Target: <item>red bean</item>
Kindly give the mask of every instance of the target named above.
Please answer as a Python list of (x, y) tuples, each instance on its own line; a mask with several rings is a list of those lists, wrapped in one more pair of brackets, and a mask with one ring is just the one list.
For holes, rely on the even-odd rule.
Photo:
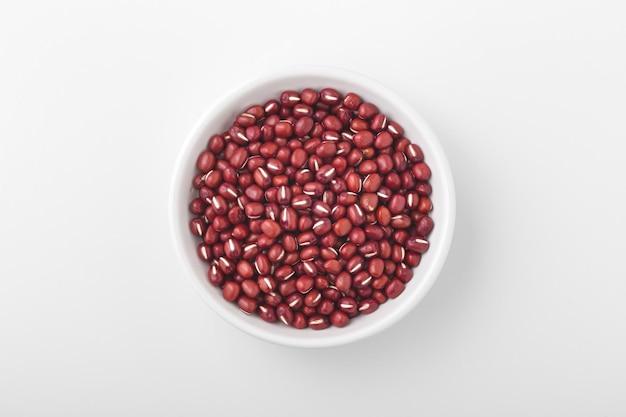
[(358, 205), (354, 204), (348, 207), (347, 212), (347, 216), (351, 223), (355, 226), (360, 226), (364, 224), (366, 219), (364, 210)]
[(216, 264), (212, 264), (207, 273), (208, 281), (212, 284), (216, 286), (220, 286), (223, 284), (224, 280), (224, 276), (222, 271)]
[(395, 228), (402, 229), (407, 228), (411, 226), (412, 222), (411, 218), (407, 215), (405, 214), (402, 214), (394, 216), (391, 219), (391, 226)]
[(389, 122), (387, 129), (395, 139), (401, 137), (404, 132), (403, 128), (396, 122), (394, 121)]
[(297, 238), (297, 241), (298, 245), (302, 247), (317, 244), (318, 240), (316, 236), (313, 232), (304, 232), (300, 234), (299, 234)]
[(314, 120), (307, 115), (297, 120), (294, 126), (293, 131), (297, 137), (304, 137), (308, 135), (312, 130), (314, 126)]
[(206, 224), (204, 220), (200, 218), (195, 218), (190, 221), (190, 226), (189, 226), (192, 233), (193, 234), (197, 236), (202, 236), (204, 235), (207, 228)]
[(310, 276), (304, 275), (299, 277), (296, 281), (296, 290), (302, 294), (305, 294), (312, 290), (314, 285), (314, 278)]
[(326, 129), (332, 131), (338, 131), (342, 129), (343, 125), (340, 119), (337, 117), (333, 115), (327, 115), (322, 121), (322, 126)]
[(261, 318), (262, 319), (267, 322), (275, 322), (277, 319), (275, 308), (269, 305), (259, 305), (258, 308), (258, 313)]
[(301, 101), (300, 94), (299, 96), (298, 92), (291, 90), (281, 92), (279, 100), (281, 105), (287, 107), (292, 107), (294, 106)]
[(225, 283), (222, 289), (223, 298), (231, 302), (235, 301), (239, 296), (240, 292), (240, 286), (236, 282), (230, 281), (226, 283)]
[(373, 173), (366, 176), (363, 182), (363, 190), (369, 193), (373, 193), (377, 192), (382, 184), (382, 177), (377, 173)]
[(247, 314), (251, 314), (255, 312), (257, 308), (257, 303), (254, 299), (249, 297), (245, 295), (241, 295), (238, 299), (238, 305), (239, 307), (243, 312)]
[(319, 169), (316, 174), (316, 179), (319, 183), (324, 184), (326, 184), (330, 182), (336, 175), (336, 168), (331, 165), (324, 165), (319, 168)]
[[(331, 88), (318, 91), (311, 89), (283, 91), (278, 98), (240, 111), (224, 134), (212, 136), (197, 159), (192, 185), (196, 194), (189, 205), (191, 233), (200, 239), (196, 252), (201, 261), (209, 262), (208, 280), (222, 289), (223, 296), (249, 314), (255, 313), (268, 322), (279, 320), (296, 328), (322, 329), (331, 325), (342, 328), (353, 316), (374, 312), (382, 302), (400, 295), (430, 245), (426, 237), (433, 229), (430, 171), (420, 146), (409, 141), (399, 123), (387, 119), (374, 104), (365, 102), (355, 93), (342, 94)], [(348, 305), (339, 301), (345, 299), (352, 300)]]
[(384, 261), (380, 258), (374, 258), (369, 262), (368, 267), (368, 271), (374, 278), (378, 278), (379, 277), (383, 274), (384, 270)]
[(338, 327), (345, 327), (349, 322), (349, 316), (345, 313), (341, 311), (337, 310), (334, 310), (330, 315), (330, 322), (333, 326)]
[(388, 284), (385, 289), (385, 295), (389, 298), (393, 299), (398, 297), (404, 290), (405, 289), (405, 285), (401, 280), (397, 279), (392, 279)]
[(359, 302), (358, 309), (359, 312), (363, 314), (369, 314), (377, 310), (379, 306), (379, 303), (374, 300), (370, 298), (371, 299), (366, 299)]
[(427, 251), (429, 247), (429, 241), (423, 237), (417, 236), (410, 236), (406, 241), (406, 248), (411, 251), (419, 253), (423, 253)]
[(299, 210), (310, 208), (312, 204), (312, 200), (310, 196), (305, 194), (301, 194), (303, 195), (298, 195), (293, 197), (291, 203), (291, 205), (294, 209)]
[(311, 230), (314, 224), (313, 220), (310, 216), (306, 215), (302, 215), (298, 220), (298, 230), (302, 232)]
[(333, 226), (333, 229), (335, 233), (339, 236), (345, 236), (349, 234), (353, 227), (351, 221), (347, 218), (341, 218), (343, 219), (339, 219)]
[(314, 215), (320, 217), (326, 217), (330, 216), (331, 212), (331, 209), (329, 205), (321, 201), (315, 201), (312, 205), (311, 210)]
[(296, 291), (295, 280), (291, 279), (280, 283), (278, 285), (279, 293), (284, 297), (288, 296)]
[(417, 164), (413, 165), (412, 170), (412, 172), (416, 179), (420, 181), (424, 181), (429, 179), (431, 175), (431, 172), (429, 167), (426, 163), (422, 162), (418, 162)]
[(354, 143), (357, 148), (362, 149), (366, 148), (370, 146), (374, 143), (374, 136), (371, 131), (366, 130), (362, 130), (355, 134), (353, 138)]
[(311, 329), (316, 330), (321, 330), (326, 328), (330, 325), (329, 321), (327, 317), (322, 315), (314, 315), (308, 318), (308, 325)]
[(278, 319), (286, 325), (291, 325), (293, 321), (294, 317), (293, 311), (292, 310), (287, 304), (283, 303), (280, 303), (276, 308), (276, 315)]
[(373, 173), (377, 171), (378, 167), (375, 161), (371, 160), (367, 160), (365, 161), (364, 161), (359, 165), (358, 170), (359, 174), (365, 175)]
[(351, 92), (346, 94), (342, 102), (345, 107), (351, 110), (357, 110), (359, 106), (362, 102), (362, 99), (356, 94)]
[(374, 147), (378, 149), (382, 149), (390, 147), (393, 143), (393, 139), (391, 135), (387, 132), (380, 132), (376, 137), (374, 144)]
[(362, 194), (359, 202), (360, 206), (367, 212), (374, 212), (378, 206), (378, 198), (377, 194), (371, 193), (366, 193)]
[(287, 231), (296, 231), (298, 228), (298, 218), (296, 210), (291, 207), (284, 207), (281, 211), (279, 217), (280, 226)]
[(422, 216), (417, 222), (416, 226), (416, 230), (417, 234), (422, 236), (426, 236), (430, 233), (434, 226), (434, 223), (432, 219), (428, 216)]
[(363, 270), (365, 264), (363, 259), (361, 256), (355, 255), (347, 261), (345, 267), (347, 272), (351, 274), (355, 274), (358, 272)]
[(388, 204), (388, 208), (390, 212), (390, 213), (395, 215), (403, 213), (406, 207), (406, 198), (402, 195), (398, 194), (394, 194), (391, 198)]
[(333, 301), (327, 299), (323, 299), (317, 307), (317, 309), (316, 309), (318, 313), (324, 316), (328, 316), (329, 315), (335, 310)]
[(233, 260), (239, 259), (242, 253), (242, 249), (241, 245), (238, 240), (230, 238), (224, 244), (224, 252), (227, 257)]
[(377, 241), (372, 241), (367, 242), (363, 244), (359, 247), (359, 252), (363, 257), (367, 258), (371, 258), (378, 255), (379, 251), (379, 246)]
[(249, 279), (253, 277), (255, 273), (250, 263), (244, 260), (242, 260), (237, 263), (236, 268), (237, 273), (243, 277), (247, 279)]
[(413, 269), (410, 267), (405, 263), (399, 263), (396, 268), (395, 275), (399, 280), (406, 284), (407, 283), (412, 279), (413, 275)]
[(197, 247), (197, 253), (200, 258), (204, 261), (210, 261), (212, 258), (212, 254), (210, 246), (206, 243), (205, 242), (201, 242)]
[(199, 156), (197, 160), (197, 164), (196, 165), (199, 170), (205, 173), (211, 171), (214, 167), (216, 162), (216, 158), (214, 153), (209, 151), (203, 151)]
[(313, 289), (306, 294), (304, 298), (304, 305), (310, 307), (315, 307), (320, 303), (322, 299), (322, 295), (318, 289)]
[(257, 279), (257, 284), (259, 287), (260, 291), (267, 294), (272, 292), (276, 290), (277, 286), (277, 284), (274, 278), (270, 276), (264, 275), (266, 276), (259, 276)]
[(358, 303), (357, 302), (354, 298), (350, 297), (343, 297), (337, 301), (337, 305), (338, 309), (346, 313), (351, 314), (357, 312), (358, 307)]
[(295, 273), (293, 269), (290, 265), (284, 265), (280, 267), (274, 272), (274, 277), (279, 281), (285, 281), (294, 276)]
[(430, 212), (433, 208), (430, 198), (429, 198), (425, 196), (421, 196), (419, 200), (417, 208), (417, 211), (422, 213), (426, 213)]
[(366, 239), (366, 235), (363, 229), (356, 227), (350, 231), (349, 237), (352, 242), (357, 245), (363, 244), (364, 243)]
[(386, 129), (388, 124), (387, 119), (387, 117), (383, 114), (380, 114), (380, 113), (373, 116), (370, 126), (372, 130), (377, 132)]
[(354, 172), (349, 173), (346, 178), (346, 183), (348, 190), (354, 193), (358, 193), (361, 192), (362, 188), (362, 179), (360, 175)]
[(334, 105), (339, 103), (341, 99), (341, 95), (340, 94), (337, 90), (330, 88), (325, 88), (320, 91), (320, 92), (319, 96), (322, 103), (330, 105)]
[(358, 115), (363, 119), (370, 119), (375, 116), (378, 112), (378, 108), (374, 105), (370, 103), (363, 103), (359, 106), (358, 111)]
[(331, 274), (335, 275), (341, 272), (343, 268), (340, 262), (336, 260), (329, 260), (323, 263), (325, 271)]
[(225, 141), (224, 140), (221, 136), (217, 135), (213, 135), (209, 140), (207, 145), (207, 149), (211, 152), (216, 155), (221, 153), (223, 150), (225, 145)]
[(319, 236), (322, 236), (330, 232), (333, 227), (332, 223), (331, 223), (330, 219), (326, 218), (322, 218), (313, 224), (312, 229), (315, 234)]

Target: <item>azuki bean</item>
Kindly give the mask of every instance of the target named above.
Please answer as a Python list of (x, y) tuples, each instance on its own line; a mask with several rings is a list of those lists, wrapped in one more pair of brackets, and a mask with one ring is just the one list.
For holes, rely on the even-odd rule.
[(405, 284), (400, 280), (396, 278), (396, 279), (391, 280), (385, 288), (385, 295), (389, 298), (393, 299), (398, 297), (404, 290), (405, 288)]
[(413, 269), (410, 267), (405, 263), (399, 263), (396, 268), (395, 275), (399, 280), (406, 284), (407, 283), (412, 279), (413, 275)]
[(299, 277), (296, 281), (296, 290), (302, 294), (305, 294), (312, 290), (314, 285), (314, 278), (308, 275), (304, 275)]
[(204, 151), (198, 157), (196, 165), (199, 170), (205, 173), (211, 171), (214, 167), (216, 162), (216, 158), (214, 153), (209, 151)]
[(427, 216), (423, 216), (417, 221), (416, 226), (416, 233), (421, 236), (425, 236), (429, 234), (433, 228), (434, 224), (433, 220), (429, 216), (425, 215)]
[(358, 205), (354, 204), (347, 207), (347, 216), (351, 223), (355, 226), (360, 226), (364, 224), (366, 219), (364, 210)]
[(308, 325), (311, 329), (316, 330), (321, 330), (327, 328), (330, 324), (327, 317), (322, 315), (312, 315), (308, 320)]
[(278, 319), (286, 325), (291, 325), (293, 321), (294, 317), (293, 311), (292, 310), (287, 304), (283, 303), (280, 303), (276, 308), (276, 315)]
[(349, 234), (352, 229), (353, 226), (350, 220), (346, 218), (341, 218), (343, 219), (339, 219), (333, 226), (333, 229), (335, 233), (339, 236), (345, 236)]
[(417, 164), (413, 165), (412, 170), (412, 172), (416, 179), (420, 181), (424, 181), (429, 179), (431, 175), (431, 171), (428, 165), (424, 162), (418, 162)]
[(251, 314), (255, 312), (257, 308), (257, 303), (254, 299), (249, 297), (245, 295), (241, 295), (238, 299), (238, 305), (239, 307), (243, 312), (247, 314)]
[(302, 232), (311, 230), (314, 224), (313, 220), (310, 216), (306, 215), (302, 215), (298, 220), (298, 230)]
[(421, 254), (427, 251), (429, 247), (429, 241), (423, 237), (417, 236), (410, 236), (406, 241), (406, 247), (407, 249)]
[(238, 274), (239, 274), (246, 279), (250, 279), (250, 278), (254, 277), (255, 272), (250, 263), (244, 260), (242, 260), (237, 263), (236, 268)]
[(341, 99), (341, 96), (338, 91), (332, 88), (325, 88), (320, 91), (319, 96), (320, 99), (322, 103), (329, 105), (334, 105), (339, 103)]
[(362, 103), (359, 107), (357, 112), (359, 116), (363, 119), (371, 119), (374, 115), (378, 113), (378, 108), (374, 105), (370, 103)]
[(367, 212), (373, 212), (378, 206), (378, 198), (377, 194), (373, 193), (363, 193), (359, 201), (360, 206)]
[[(324, 328), (331, 324), (341, 327), (356, 315), (372, 312), (383, 302), (400, 294), (428, 246), (427, 236), (435, 224), (428, 214), (432, 209), (429, 165), (423, 162), (422, 148), (403, 137), (403, 128), (352, 92), (343, 97), (335, 89), (306, 90), (282, 92), (280, 101), (270, 100), (263, 106), (252, 106), (240, 113), (227, 132), (212, 137), (196, 162), (199, 173), (194, 176), (192, 184), (197, 194), (188, 207), (195, 219), (190, 222), (191, 232), (202, 237), (197, 249), (198, 257), (209, 264), (209, 276), (228, 297), (248, 313), (256, 311), (263, 320), (277, 320), (276, 307), (282, 303), (292, 310), (292, 327)], [(351, 308), (344, 312), (336, 305), (341, 296), (355, 300)]]
[(299, 292), (295, 292), (290, 294), (285, 298), (286, 305), (287, 304), (293, 311), (297, 311), (301, 309), (304, 305), (303, 300), (304, 300), (304, 296), (300, 293)]
[(374, 143), (374, 147), (378, 149), (382, 149), (390, 147), (393, 143), (393, 139), (391, 134), (385, 131), (383, 131), (378, 134), (375, 139)]
[(208, 281), (212, 284), (216, 286), (221, 286), (224, 281), (224, 277), (223, 272), (215, 263), (213, 264), (212, 264), (207, 273)]
[(334, 303), (330, 300), (326, 299), (323, 299), (317, 307), (316, 309), (319, 314), (326, 316), (330, 315), (335, 309)]
[(363, 244), (366, 240), (366, 235), (363, 229), (356, 227), (351, 230), (351, 231), (349, 235), (350, 240), (355, 244), (358, 245)]
[(240, 292), (240, 285), (235, 282), (231, 281), (225, 283), (222, 289), (223, 298), (228, 301), (232, 302), (236, 300), (239, 296)]
[(291, 279), (293, 280), (288, 280), (280, 283), (278, 284), (279, 292), (283, 297), (285, 297), (295, 292), (296, 290), (295, 284), (295, 280)]
[(362, 130), (354, 135), (353, 140), (354, 143), (357, 148), (362, 149), (366, 148), (370, 146), (374, 143), (374, 135), (370, 131), (366, 130)]
[(276, 280), (273, 277), (265, 275), (266, 276), (259, 276), (257, 279), (257, 283), (261, 292), (268, 294), (276, 290), (277, 286)]
[(405, 210), (406, 206), (406, 197), (400, 194), (396, 194), (391, 197), (391, 198), (387, 206), (390, 212), (390, 213), (395, 215), (400, 214)]
[(258, 308), (258, 313), (261, 318), (262, 319), (267, 322), (275, 322), (277, 319), (275, 311), (275, 308), (269, 305), (259, 305)]
[(380, 304), (373, 299), (369, 298), (359, 302), (358, 309), (359, 312), (363, 314), (369, 314), (377, 310)]
[(322, 295), (318, 289), (313, 289), (307, 293), (304, 298), (304, 305), (308, 307), (315, 307), (320, 303), (322, 299)]
[(202, 218), (195, 218), (190, 221), (190, 226), (189, 226), (192, 233), (193, 234), (197, 236), (204, 236), (206, 229), (206, 224)]
[(330, 315), (330, 322), (333, 326), (341, 328), (341, 327), (345, 327), (349, 322), (349, 318), (347, 314), (341, 311), (337, 310), (334, 310)]

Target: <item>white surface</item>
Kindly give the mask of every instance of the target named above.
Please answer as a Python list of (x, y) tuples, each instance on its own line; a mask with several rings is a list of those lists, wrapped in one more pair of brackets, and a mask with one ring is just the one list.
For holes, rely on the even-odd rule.
[[(200, 118), (186, 139), (175, 165), (170, 194), (170, 219), (174, 244), (182, 264), (199, 293), (218, 314), (241, 330), (267, 341), (290, 347), (333, 347), (360, 340), (385, 330), (409, 314), (431, 289), (444, 265), (450, 248), (453, 235), (456, 209), (454, 185), (451, 170), (442, 146), (428, 125), (403, 98), (376, 81), (357, 72), (319, 65), (315, 66), (291, 66), (274, 70), (267, 74), (260, 74), (251, 81), (245, 80), (241, 85), (217, 100)], [(189, 223), (195, 216), (189, 212), (189, 205), (198, 192), (189, 185), (197, 172), (196, 164), (199, 154), (206, 149), (209, 137), (228, 129), (237, 114), (249, 107), (251, 103), (265, 103), (271, 98), (279, 98), (282, 91), (309, 88), (320, 90), (328, 86), (344, 92), (358, 91), (363, 99), (374, 103), (391, 120), (401, 124), (405, 135), (419, 145), (431, 170), (435, 173), (429, 180), (433, 190), (430, 196), (434, 210), (429, 214), (437, 226), (428, 236), (429, 248), (414, 271), (411, 281), (399, 298), (381, 305), (374, 314), (363, 315), (342, 328), (332, 326), (323, 332), (267, 323), (257, 316), (251, 319), (224, 299), (221, 292), (207, 281), (207, 263), (199, 259), (197, 253), (198, 239), (189, 233)]]
[[(1, 2), (0, 7), (0, 262), (0, 416), (66, 416), (345, 415), (376, 416), (392, 409), (395, 415), (456, 416), (624, 415), (626, 376), (626, 265), (624, 261), (626, 150), (626, 31), (623, 1), (549, 1), (483, 2), (234, 2), (230, 3), (118, 2), (88, 6), (83, 2)], [(394, 327), (366, 341), (334, 349), (306, 350), (277, 347), (237, 331), (210, 310), (189, 284), (171, 246), (167, 217), (168, 186), (175, 158), (189, 128), (215, 98), (258, 70), (289, 63), (334, 64), (361, 71), (401, 93), (429, 121), (446, 150), (455, 176), (458, 202), (456, 233), (448, 262), (433, 289), (413, 313)]]

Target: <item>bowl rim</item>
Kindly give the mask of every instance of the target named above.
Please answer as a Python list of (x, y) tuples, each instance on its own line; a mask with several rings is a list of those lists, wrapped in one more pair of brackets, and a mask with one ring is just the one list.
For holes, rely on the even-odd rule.
[[(234, 327), (248, 334), (266, 341), (285, 346), (310, 348), (338, 346), (357, 341), (378, 333), (394, 325), (411, 312), (431, 289), (438, 277), (446, 261), (453, 238), (456, 214), (456, 196), (452, 172), (445, 153), (436, 135), (420, 114), (399, 95), (379, 82), (358, 72), (334, 66), (308, 65), (297, 65), (270, 70), (231, 89), (220, 96), (201, 114), (187, 135), (176, 158), (170, 182), (169, 197), (169, 218), (170, 230), (177, 256), (193, 286), (213, 311)], [(296, 332), (291, 336), (270, 334), (237, 310), (232, 311), (238, 315), (232, 314), (215, 305), (205, 288), (201, 286), (186, 257), (190, 255), (183, 252), (182, 235), (187, 229), (182, 231), (180, 225), (180, 217), (186, 214), (178, 196), (179, 188), (188, 184), (184, 178), (185, 165), (191, 159), (193, 148), (201, 136), (205, 137), (205, 131), (212, 119), (213, 114), (230, 104), (247, 91), (287, 78), (313, 76), (352, 82), (374, 91), (387, 99), (409, 116), (431, 148), (435, 151), (430, 157), (437, 159), (438, 173), (442, 178), (444, 187), (442, 194), (447, 201), (447, 215), (443, 224), (438, 226), (442, 242), (438, 247), (429, 271), (417, 294), (409, 302), (397, 303), (401, 299), (393, 300), (397, 305), (391, 313), (386, 315), (384, 319), (373, 321), (370, 326), (353, 331), (348, 326), (339, 333), (328, 335), (324, 331), (316, 332), (320, 336), (313, 338), (299, 338)]]

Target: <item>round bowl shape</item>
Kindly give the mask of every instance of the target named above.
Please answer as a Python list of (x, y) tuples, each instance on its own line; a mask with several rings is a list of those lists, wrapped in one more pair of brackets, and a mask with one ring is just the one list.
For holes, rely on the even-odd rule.
[[(329, 347), (353, 342), (375, 334), (389, 327), (407, 315), (422, 299), (434, 283), (444, 264), (452, 240), (455, 218), (455, 193), (452, 175), (446, 156), (436, 137), (424, 120), (400, 97), (381, 84), (357, 73), (330, 67), (292, 67), (277, 71), (241, 86), (214, 103), (201, 117), (188, 136), (178, 156), (172, 178), (170, 194), (170, 224), (175, 246), (182, 264), (197, 290), (215, 312), (234, 326), (256, 337), (278, 344), (296, 347)], [(375, 105), (392, 120), (397, 122), (405, 129), (405, 136), (415, 143), (419, 144), (432, 171), (430, 182), (432, 186), (431, 198), (434, 208), (431, 213), (435, 226), (429, 236), (430, 248), (422, 257), (420, 265), (414, 269), (414, 276), (401, 295), (382, 304), (377, 311), (367, 315), (361, 314), (343, 328), (331, 327), (323, 330), (297, 329), (278, 323), (267, 323), (256, 315), (249, 316), (241, 312), (236, 304), (223, 299), (221, 290), (210, 284), (207, 279), (208, 264), (198, 258), (196, 250), (198, 239), (190, 233), (188, 223), (193, 218), (188, 208), (195, 191), (191, 184), (196, 171), (195, 163), (198, 156), (205, 149), (209, 138), (226, 130), (243, 110), (253, 104), (262, 104), (271, 99), (277, 99), (282, 91), (309, 88), (320, 89), (331, 86), (343, 94), (354, 92)]]

